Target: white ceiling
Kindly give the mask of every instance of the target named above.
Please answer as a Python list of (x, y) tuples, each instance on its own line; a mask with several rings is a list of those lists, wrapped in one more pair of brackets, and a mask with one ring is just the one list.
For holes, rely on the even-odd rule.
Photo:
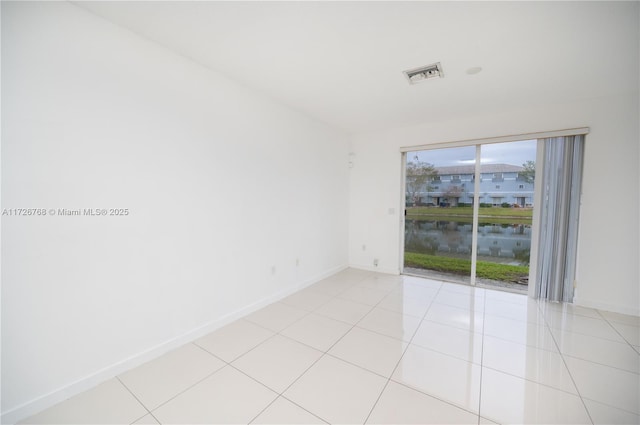
[[(638, 2), (532, 2), (210, 2), (206, 1), (186, 2), (125, 2), (83, 2), (78, 5), (241, 83), (320, 120), (353, 133), (371, 131), (423, 122), (447, 120), (462, 116), (638, 91), (640, 7)], [(441, 61), (445, 77), (410, 86), (401, 71)], [(471, 76), (465, 72), (472, 67), (482, 67), (482, 72)]]

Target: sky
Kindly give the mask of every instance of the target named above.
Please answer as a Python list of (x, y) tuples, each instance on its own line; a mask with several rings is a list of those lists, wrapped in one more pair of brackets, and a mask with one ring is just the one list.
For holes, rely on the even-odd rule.
[[(529, 160), (535, 161), (537, 140), (522, 141), (490, 144), (482, 145), (481, 150), (481, 162), (486, 164), (497, 163), (516, 165), (520, 166)], [(466, 147), (437, 149), (411, 152), (407, 152), (407, 161), (414, 161), (417, 154), (419, 161), (430, 163), (436, 166), (448, 166), (470, 164), (475, 164), (475, 146), (468, 146)]]

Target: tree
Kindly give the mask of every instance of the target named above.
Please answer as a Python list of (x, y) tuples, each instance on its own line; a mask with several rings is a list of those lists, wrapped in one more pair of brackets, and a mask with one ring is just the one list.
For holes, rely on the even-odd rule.
[(536, 166), (535, 161), (527, 160), (523, 165), (524, 170), (519, 172), (519, 176), (526, 182), (529, 183), (533, 183), (535, 179), (535, 168)]
[(455, 185), (453, 186), (449, 186), (445, 192), (444, 194), (445, 198), (449, 204), (453, 205), (457, 205), (458, 203), (459, 198), (463, 195), (463, 189), (459, 186)]
[(423, 191), (428, 192), (433, 189), (430, 183), (434, 176), (438, 176), (438, 172), (432, 164), (418, 161), (417, 156), (416, 157), (416, 162), (410, 161), (407, 163), (406, 176), (406, 182), (407, 198), (410, 199), (414, 207), (420, 198), (419, 194)]

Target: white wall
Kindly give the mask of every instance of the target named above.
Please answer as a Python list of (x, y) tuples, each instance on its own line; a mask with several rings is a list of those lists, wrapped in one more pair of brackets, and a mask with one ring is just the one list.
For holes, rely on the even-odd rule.
[(199, 335), (254, 307), (347, 266), (348, 198), (347, 137), (303, 115), (279, 105), (69, 3), (2, 3), (2, 208), (129, 208), (129, 217), (2, 217), (2, 422), (22, 417)]
[[(639, 172), (638, 162), (640, 141), (638, 91), (607, 98), (587, 100), (577, 103), (510, 111), (506, 113), (463, 117), (455, 120), (395, 129), (384, 133), (364, 134), (353, 137), (351, 149), (355, 154), (354, 166), (351, 171), (350, 214), (350, 262), (351, 266), (372, 269), (373, 258), (378, 258), (380, 271), (399, 273), (400, 267), (400, 252), (401, 174), (400, 147), (582, 127), (590, 127), (592, 132), (587, 136), (584, 163), (583, 193), (580, 222), (576, 304), (636, 315), (640, 314), (640, 299), (638, 270), (639, 248)], [(389, 208), (395, 208), (396, 214), (389, 214)]]

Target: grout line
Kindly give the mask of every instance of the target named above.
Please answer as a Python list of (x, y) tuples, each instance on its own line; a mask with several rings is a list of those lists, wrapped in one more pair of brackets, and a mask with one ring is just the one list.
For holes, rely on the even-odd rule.
[[(631, 348), (635, 350), (635, 349), (632, 343), (625, 338), (611, 322), (598, 310), (596, 310), (596, 311), (609, 326), (629, 345), (631, 346)], [(637, 331), (640, 332), (640, 326)]]
[[(342, 298), (344, 291), (338, 294), (332, 295), (321, 293), (330, 299), (310, 311), (297, 306), (284, 303), (284, 305), (304, 311), (307, 313), (295, 320), (279, 331), (274, 331), (249, 320), (246, 321), (274, 333), (272, 335), (228, 362), (194, 342), (191, 342), (196, 346), (209, 354), (222, 361), (224, 365), (209, 374), (179, 393), (162, 403), (153, 410), (155, 410), (202, 382), (221, 370), (227, 365), (273, 392), (278, 395), (252, 419), (251, 422), (255, 421), (259, 416), (271, 406), (280, 398), (287, 400), (320, 420), (328, 422), (283, 395), (324, 357), (328, 356), (384, 378), (385, 376), (338, 357), (328, 352), (332, 349), (350, 333), (354, 328), (363, 329), (389, 338), (398, 339), (369, 329), (363, 328), (359, 325), (362, 321), (372, 313), (374, 309), (379, 308), (396, 314), (403, 315), (402, 313), (380, 307), (380, 304), (399, 288), (403, 286), (401, 282), (387, 292), (387, 294), (373, 306)], [(254, 350), (268, 341), (272, 339), (275, 335), (279, 335), (288, 339), (294, 341), (321, 353), (321, 355), (281, 392), (276, 391), (258, 380), (239, 369), (232, 364), (236, 360)], [(419, 322), (409, 341), (399, 340), (406, 345), (399, 359), (391, 372), (377, 398), (373, 404), (365, 420), (368, 421), (375, 408), (379, 402), (387, 387), (391, 381), (420, 393), (477, 416), (479, 425), (482, 418), (481, 412), (482, 388), (484, 353), (484, 342), (485, 336), (489, 336), (516, 344), (530, 347), (529, 345), (520, 343), (489, 335), (485, 335), (485, 316), (490, 315), (486, 311), (487, 296), (483, 296), (483, 303), (484, 307), (482, 313), (483, 322), (482, 325), (482, 338), (480, 364), (480, 388), (478, 406), (478, 412), (471, 411), (418, 389), (392, 379), (393, 375), (399, 366), (410, 345), (414, 345), (430, 351), (441, 352), (420, 346), (412, 343), (424, 320), (457, 329), (461, 329), (451, 325), (427, 320), (426, 317), (432, 307), (436, 304), (468, 311), (475, 316), (476, 311), (454, 306), (439, 303), (435, 301), (436, 297), (443, 291), (449, 293), (457, 293), (463, 295), (469, 295), (453, 291), (449, 291), (443, 286), (449, 284), (442, 281), (434, 296), (425, 301), (429, 305), (421, 317), (410, 315), (409, 316), (417, 318)], [(281, 333), (282, 332), (310, 315), (313, 314), (348, 325), (351, 327), (331, 345), (324, 351), (318, 349)], [(370, 307), (369, 311), (353, 324), (336, 319), (316, 312), (324, 306), (335, 299), (340, 299), (350, 301)], [(552, 332), (547, 320), (542, 310), (542, 305), (538, 302), (538, 309), (542, 315), (544, 323), (540, 325), (546, 328), (550, 333), (555, 346), (570, 376), (577, 393), (581, 400), (589, 418), (593, 422), (584, 400), (578, 389), (578, 387), (566, 363), (565, 355), (560, 351), (558, 343)], [(359, 286), (360, 283), (374, 276), (365, 275), (365, 276), (358, 278), (356, 283), (350, 283), (348, 290), (355, 287), (360, 287), (368, 290), (387, 291), (381, 289), (364, 286)], [(118, 377), (116, 377), (120, 382), (136, 399), (159, 424), (160, 422), (153, 414), (131, 391)], [(557, 388), (524, 378), (518, 377), (525, 380), (574, 395), (574, 394)], [(527, 321), (522, 321), (507, 317), (496, 316), (507, 320), (511, 320), (519, 322), (532, 323)], [(625, 342), (637, 351), (638, 350), (623, 337)], [(607, 319), (603, 317), (604, 320), (619, 333)], [(539, 347), (535, 347), (536, 349), (553, 352)], [(600, 364), (586, 359), (580, 359), (593, 363)], [(604, 405), (609, 405), (600, 401), (593, 400)], [(611, 406), (619, 410), (627, 412), (626, 410)], [(451, 357), (458, 358), (449, 354), (441, 353)], [(575, 356), (566, 355), (569, 359)], [(615, 368), (614, 366), (605, 365), (604, 366)], [(627, 372), (634, 373), (623, 369), (619, 369)], [(244, 317), (237, 320), (246, 320)], [(469, 332), (478, 333), (478, 332), (466, 330)], [(606, 340), (613, 342), (621, 343), (617, 341)], [(498, 370), (499, 372), (511, 375), (507, 373)]]
[[(231, 366), (229, 362), (217, 356), (203, 347), (199, 345), (195, 342), (189, 343), (194, 345), (223, 362), (225, 364), (214, 371), (210, 373), (198, 380), (194, 383), (163, 402), (154, 408), (153, 411), (155, 411), (159, 408), (165, 405), (187, 391), (199, 384), (213, 375), (219, 372), (228, 366)], [(153, 417), (160, 423), (155, 416)], [(153, 415), (152, 411), (149, 412), (154, 416)]]
[(565, 355), (567, 357), (573, 358), (611, 368), (626, 372), (635, 374), (640, 375), (640, 370), (636, 371), (633, 371), (616, 366), (608, 364), (603, 363), (575, 355), (560, 352), (559, 346), (553, 333), (553, 329), (554, 330), (567, 333), (572, 334), (580, 335), (601, 340), (608, 343), (615, 344), (628, 345), (633, 350), (639, 353), (633, 345), (629, 343), (626, 339), (622, 342), (600, 337), (596, 336), (559, 328), (551, 328), (548, 324), (547, 326), (552, 336), (555, 344), (564, 360)]
[(478, 412), (478, 425), (480, 425), (480, 423), (482, 412), (481, 408), (482, 402), (482, 385), (484, 365), (484, 352), (485, 332), (486, 306), (486, 296), (484, 299), (483, 311), (482, 330), (481, 354), (480, 357), (480, 376), (479, 389)]
[[(546, 326), (557, 349), (559, 353), (563, 363), (570, 377), (582, 404), (588, 417), (592, 424), (595, 423), (588, 409), (580, 391), (576, 382), (566, 362), (565, 356), (560, 349), (559, 345), (548, 323), (547, 318), (543, 316), (544, 317)], [(540, 309), (540, 303), (539, 306)]]
[(279, 394), (284, 397), (284, 393), (287, 391), (314, 366), (326, 355), (326, 351), (325, 353), (323, 353), (313, 362), (295, 379)]
[[(602, 316), (598, 310), (593, 308), (584, 307), (571, 303), (559, 301), (550, 301), (539, 298), (537, 300), (542, 313), (546, 318), (546, 313), (559, 313), (564, 315), (577, 316), (583, 318), (602, 320)], [(582, 312), (577, 309), (587, 310), (591, 310), (597, 314), (597, 316), (589, 315), (585, 312)]]
[[(323, 358), (327, 356), (338, 359), (334, 356), (328, 353), (336, 344), (354, 328), (355, 328), (357, 323), (358, 323), (372, 311), (377, 305), (371, 306), (370, 311), (357, 321), (356, 324), (351, 324), (329, 317), (328, 317), (315, 313), (313, 313), (332, 300), (338, 298), (340, 294), (336, 294), (328, 301), (319, 306), (315, 309), (299, 319), (295, 322), (302, 320), (304, 317), (308, 317), (311, 313), (330, 320), (334, 320), (347, 325), (352, 326), (328, 348), (324, 352), (303, 342), (296, 340), (296, 339), (280, 333), (281, 332), (291, 326), (293, 323), (276, 334), (303, 345), (322, 353), (314, 362), (310, 365), (294, 380), (285, 388), (278, 395), (274, 401), (270, 405), (278, 398), (281, 397), (295, 404), (299, 407), (311, 414), (328, 423), (328, 422), (284, 396), (284, 393), (290, 388), (299, 380), (314, 366)], [(273, 391), (275, 391), (263, 383), (248, 375), (234, 366), (230, 364), (230, 366), (258, 382)], [(390, 294), (394, 290), (391, 290), (383, 299)], [(257, 416), (251, 420), (253, 421), (258, 417)], [(368, 277), (365, 277), (360, 280), (364, 280)], [(351, 288), (357, 285), (350, 285)], [(362, 369), (371, 372), (359, 366)], [(344, 361), (343, 359), (339, 359), (340, 361)], [(382, 301), (381, 299), (378, 304)]]
[(256, 419), (270, 407), (281, 397), (280, 393), (276, 398), (261, 410), (248, 422), (248, 424), (252, 424)]
[(119, 381), (122, 386), (134, 397), (147, 412), (148, 413), (138, 418), (134, 421), (131, 423), (134, 423), (148, 414), (152, 416), (156, 422), (160, 423), (160, 422), (152, 413), (146, 406), (128, 387), (120, 378), (119, 376), (114, 377)]
[[(520, 342), (489, 334), (486, 334), (482, 337), (487, 337), (496, 339), (509, 343), (518, 345), (535, 349), (549, 352), (554, 353), (559, 353), (558, 349), (554, 350), (547, 348)], [(544, 328), (548, 330), (546, 327)]]
[(192, 344), (201, 350), (205, 352), (210, 355), (226, 364), (228, 364), (228, 362), (211, 352), (206, 349), (198, 344), (195, 341), (190, 344)]
[(609, 407), (613, 409), (617, 410), (636, 416), (640, 419), (640, 413), (635, 412), (625, 409), (606, 403), (602, 401), (587, 397), (584, 397), (584, 399), (589, 401)]
[(245, 372), (232, 364), (229, 364), (228, 366), (238, 372), (244, 375), (275, 394), (276, 394), (276, 398), (272, 401), (275, 401), (281, 394), (280, 392), (271, 387)]
[(402, 354), (396, 363), (380, 393), (375, 401), (372, 406), (364, 422), (366, 424), (382, 396), (382, 395), (391, 381), (391, 378), (400, 364), (410, 345), (421, 326), (422, 322), (433, 304), (435, 299), (442, 289), (443, 283), (441, 283), (434, 297), (430, 299), (429, 304), (422, 317), (418, 326), (415, 330), (409, 341), (404, 349)]
[[(449, 328), (468, 332), (474, 334), (479, 334), (483, 334), (474, 330), (472, 332), (471, 330), (460, 327), (455, 326), (448, 323), (444, 323), (436, 321), (431, 319), (426, 318), (421, 321), (425, 321), (431, 323), (437, 324), (443, 326), (445, 326)], [(473, 313), (473, 311), (470, 312)]]
[(330, 424), (330, 422), (317, 415), (310, 411), (305, 408), (294, 401), (290, 399), (283, 395), (280, 397), (286, 400), (312, 415), (316, 417), (327, 424)]
[(208, 374), (194, 383), (163, 402), (153, 409), (154, 410), (149, 412), (153, 415), (153, 411), (155, 411), (189, 390), (215, 374), (222, 370), (226, 367), (230, 365), (228, 363), (220, 368)]
[[(266, 388), (270, 391), (277, 395), (276, 396), (273, 401), (264, 408), (253, 418), (248, 422), (251, 423), (257, 419), (263, 412), (280, 398), (283, 398), (295, 404), (307, 412), (323, 421), (328, 423), (328, 422), (294, 402), (285, 397), (284, 393), (293, 383), (286, 387), (282, 392), (278, 392), (278, 391), (238, 368), (231, 364), (228, 365), (228, 366)], [(303, 372), (301, 374), (296, 380), (300, 378), (310, 368), (322, 357), (321, 355), (318, 359)]]
[(421, 394), (439, 401), (455, 408), (471, 414), (480, 417), (479, 413), (468, 409), (468, 408), (455, 404), (452, 402), (441, 398), (433, 394), (428, 393), (420, 389), (411, 386), (402, 382), (397, 381), (393, 379), (389, 380), (395, 384), (396, 384), (417, 392)]
[[(359, 328), (357, 329), (362, 330), (373, 333), (383, 337), (395, 339), (397, 341), (404, 343), (409, 344), (409, 341), (385, 334), (372, 329), (366, 328), (360, 325), (355, 325), (354, 328)], [(419, 328), (420, 324), (419, 322), (418, 326)], [(414, 318), (415, 317), (409, 316), (410, 317)], [(396, 313), (399, 314), (401, 313)]]
[(640, 375), (640, 371), (636, 372), (625, 369), (607, 364), (602, 363), (587, 359), (568, 354), (562, 354), (561, 352), (562, 355), (570, 358), (579, 360), (594, 364), (605, 367), (613, 369), (631, 374)]
[(352, 362), (352, 361), (344, 359), (333, 354), (329, 353), (325, 353), (325, 355), (341, 362), (343, 362), (353, 366), (357, 368), (372, 374), (376, 375), (381, 378), (385, 379), (389, 379), (388, 377), (378, 372), (368, 369), (367, 368)]
[[(470, 363), (477, 366), (481, 366), (481, 363), (476, 362), (467, 358), (463, 358), (453, 354), (448, 353), (429, 347), (424, 346), (417, 343), (412, 343), (410, 344), (423, 350), (435, 353), (468, 363)], [(475, 336), (479, 336), (482, 339), (484, 339), (482, 335), (474, 331)], [(439, 324), (439, 323), (427, 321), (426, 322)], [(457, 328), (451, 328), (455, 329), (462, 330)]]
[(580, 395), (576, 392), (572, 392), (547, 384), (536, 381), (529, 378), (524, 377), (500, 370), (493, 367), (483, 366), (484, 368), (506, 375), (517, 378), (520, 380), (522, 380), (533, 383), (540, 386), (548, 388), (565, 393), (571, 395), (576, 396)]
[[(396, 367), (397, 369), (397, 363), (390, 375), (387, 379), (378, 396), (371, 407), (363, 423), (365, 425), (368, 421), (375, 408), (379, 402), (390, 381), (391, 381), (391, 377), (395, 371)], [(404, 355), (408, 346), (407, 344), (407, 346), (403, 352), (403, 353), (398, 362), (398, 365)]]
[(274, 334), (269, 336), (263, 340), (262, 340), (242, 353), (242, 354), (238, 355), (231, 360), (227, 361), (220, 357), (215, 355), (214, 353), (208, 350), (204, 347), (200, 345), (195, 342), (192, 343), (208, 353), (221, 360), (228, 365), (229, 365), (233, 362), (239, 358), (252, 351), (259, 346), (263, 344), (267, 341), (273, 338), (276, 334), (275, 332)]
[[(623, 340), (621, 341), (594, 335), (567, 329), (565, 328), (554, 327), (548, 326), (550, 331), (554, 330), (567, 333), (585, 336), (598, 339), (609, 342), (626, 345), (632, 345), (628, 341), (621, 336)], [(617, 329), (616, 332), (617, 334)]]

